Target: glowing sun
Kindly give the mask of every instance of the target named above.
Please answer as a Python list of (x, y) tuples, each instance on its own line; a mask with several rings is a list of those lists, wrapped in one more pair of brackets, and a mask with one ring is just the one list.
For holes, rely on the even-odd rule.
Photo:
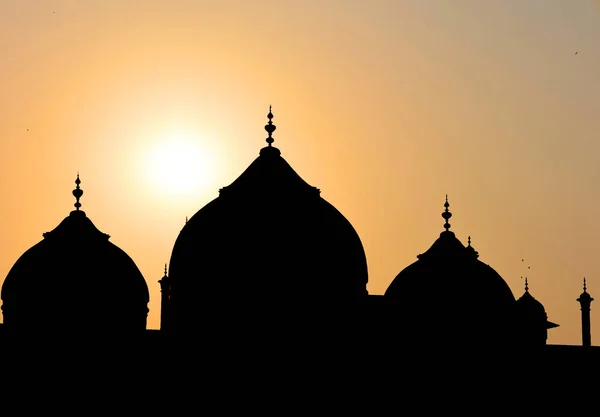
[(172, 194), (187, 194), (198, 190), (213, 182), (214, 174), (214, 158), (211, 157), (209, 149), (203, 141), (196, 137), (179, 134), (172, 134), (162, 140), (157, 141), (148, 153), (147, 162), (147, 171), (150, 178), (150, 186), (161, 192)]

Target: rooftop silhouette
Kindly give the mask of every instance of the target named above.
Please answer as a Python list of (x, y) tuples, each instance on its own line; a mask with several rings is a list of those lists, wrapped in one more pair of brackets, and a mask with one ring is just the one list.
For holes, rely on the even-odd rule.
[[(469, 235), (466, 246), (458, 239), (449, 221), (453, 216), (447, 194), (442, 210), (443, 229), (430, 247), (397, 274), (383, 294), (369, 294), (367, 260), (360, 237), (343, 213), (323, 198), (318, 188), (307, 183), (281, 155), (281, 151), (274, 146), (275, 118), (270, 107), (265, 128), (268, 135), (255, 160), (230, 184), (219, 189), (219, 195), (188, 218), (178, 232), (169, 261), (157, 283), (161, 291), (160, 330), (146, 329), (149, 297), (147, 283), (131, 257), (109, 241), (109, 235), (99, 231), (82, 209), (83, 190), (78, 172), (75, 182), (75, 208), (52, 231), (43, 233), (43, 239), (19, 257), (5, 279), (1, 292), (4, 323), (0, 328), (4, 340), (14, 340), (24, 335), (47, 334), (62, 337), (93, 335), (101, 337), (140, 337), (150, 346), (165, 346), (179, 338), (211, 341), (235, 339), (246, 346), (258, 340), (316, 340), (336, 346), (358, 338), (369, 341), (372, 349), (388, 352), (401, 348), (421, 350), (426, 347), (473, 349), (547, 349), (547, 331), (559, 325), (548, 320), (544, 305), (531, 294), (526, 276), (524, 293), (517, 300), (505, 280), (489, 265), (483, 262)], [(584, 279), (583, 292), (578, 299), (582, 313), (582, 346), (572, 346), (576, 352), (592, 351), (589, 314), (591, 302)], [(554, 347), (554, 360), (577, 357), (568, 347)]]

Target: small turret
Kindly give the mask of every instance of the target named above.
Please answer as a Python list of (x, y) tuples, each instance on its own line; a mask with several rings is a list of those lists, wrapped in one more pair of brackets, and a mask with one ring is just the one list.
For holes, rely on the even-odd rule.
[(587, 291), (586, 280), (584, 276), (583, 283), (583, 292), (577, 300), (581, 306), (582, 328), (582, 345), (587, 347), (591, 346), (591, 333), (590, 314), (591, 302), (594, 300)]
[(171, 289), (170, 280), (167, 274), (167, 265), (165, 262), (164, 273), (162, 278), (158, 281), (160, 285), (161, 291), (161, 304), (160, 327), (160, 331), (168, 331), (171, 320)]

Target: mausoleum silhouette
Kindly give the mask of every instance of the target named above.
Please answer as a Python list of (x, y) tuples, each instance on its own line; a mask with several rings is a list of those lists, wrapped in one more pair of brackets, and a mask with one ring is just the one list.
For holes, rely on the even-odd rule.
[[(454, 234), (449, 221), (452, 215), (447, 195), (442, 213), (444, 229), (428, 250), (417, 256), (417, 260), (400, 271), (383, 295), (369, 294), (367, 260), (359, 235), (340, 211), (321, 196), (319, 189), (306, 183), (285, 160), (274, 144), (273, 114), (269, 108), (266, 145), (260, 150), (259, 155), (235, 181), (219, 190), (219, 195), (189, 218), (177, 236), (168, 265), (157, 284), (161, 289), (160, 329), (146, 329), (149, 297), (147, 283), (134, 262), (125, 252), (109, 241), (109, 235), (99, 231), (81, 208), (82, 191), (78, 173), (74, 192), (76, 208), (53, 230), (43, 234), (43, 239), (18, 258), (3, 282), (1, 295), (3, 319), (0, 334), (5, 341), (41, 332), (72, 336), (90, 334), (123, 337), (143, 337), (149, 343), (190, 336), (218, 327), (228, 326), (257, 328), (257, 323), (277, 317), (285, 322), (280, 329), (288, 327), (324, 330), (322, 326), (366, 335), (374, 343), (397, 344), (407, 343), (428, 345), (450, 339), (466, 346), (547, 347), (547, 331), (558, 324), (548, 321), (545, 307), (531, 295), (526, 279), (524, 293), (517, 300), (503, 278), (490, 266), (481, 261), (469, 238), (466, 247)], [(585, 283), (580, 298), (582, 316), (582, 350), (591, 351), (590, 310), (591, 298)], [(569, 352), (574, 350), (556, 347), (554, 351)], [(389, 330), (402, 328), (402, 335)]]

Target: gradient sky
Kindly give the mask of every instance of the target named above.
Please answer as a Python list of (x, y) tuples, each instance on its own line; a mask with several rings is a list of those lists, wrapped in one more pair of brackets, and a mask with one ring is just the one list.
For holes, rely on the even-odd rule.
[[(148, 328), (159, 328), (159, 281), (175, 240), (186, 219), (218, 195), (218, 189), (232, 182), (257, 156), (264, 144), (267, 107), (273, 104), (275, 145), (298, 173), (351, 221), (364, 243), (369, 269), (369, 293), (382, 294), (392, 279), (432, 244), (442, 230), (444, 196), (449, 195), (452, 229), (465, 245), (469, 234), (481, 260), (500, 272), (518, 298), (524, 291), (523, 275), (528, 277), (531, 294), (545, 305), (549, 319), (561, 325), (549, 331), (548, 343), (581, 344), (579, 297), (585, 275), (590, 294), (600, 299), (600, 75), (600, 0), (484, 0), (256, 1), (0, 0), (0, 231), (0, 281), (20, 256), (73, 210), (72, 190), (78, 170), (82, 180), (82, 208), (97, 226), (133, 258), (148, 282), (151, 297)], [(600, 344), (600, 305), (592, 304), (592, 344)]]

